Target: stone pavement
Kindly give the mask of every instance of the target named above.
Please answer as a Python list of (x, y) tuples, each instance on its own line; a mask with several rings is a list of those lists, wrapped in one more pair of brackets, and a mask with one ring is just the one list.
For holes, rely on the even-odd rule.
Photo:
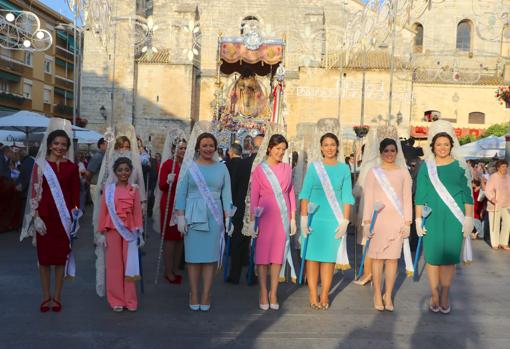
[[(258, 287), (225, 285), (222, 281), (222, 272), (218, 275), (213, 291), (212, 310), (208, 313), (193, 313), (187, 309), (187, 283), (180, 286), (171, 285), (162, 280), (158, 285), (153, 285), (159, 242), (153, 232), (147, 244), (143, 265), (145, 274), (145, 294), (140, 296), (140, 306), (137, 313), (112, 313), (104, 299), (96, 296), (95, 289), (95, 275), (91, 225), (83, 223), (79, 241), (75, 243), (78, 275), (74, 281), (66, 282), (63, 295), (63, 312), (41, 314), (38, 309), (41, 298), (35, 251), (29, 240), (19, 243), (17, 232), (0, 234), (0, 348), (70, 348), (74, 349), (89, 348), (275, 348), (421, 348), (508, 348), (510, 341), (509, 321), (510, 313), (510, 281), (508, 269), (510, 253), (494, 252), (482, 241), (474, 242), (475, 263), (468, 267), (458, 268), (452, 292), (452, 313), (448, 315), (432, 314), (427, 311), (429, 291), (425, 274), (417, 284), (406, 278), (403, 270), (399, 274), (394, 313), (379, 313), (372, 309), (372, 287), (360, 287), (352, 284), (352, 272), (335, 276), (331, 308), (327, 311), (314, 311), (309, 308), (307, 288), (284, 283), (279, 288), (281, 311), (258, 311)], [(90, 221), (90, 214), (83, 219)]]

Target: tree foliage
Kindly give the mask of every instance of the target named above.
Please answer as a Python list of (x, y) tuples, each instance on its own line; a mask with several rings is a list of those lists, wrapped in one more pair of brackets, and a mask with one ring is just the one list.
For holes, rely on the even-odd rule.
[(507, 123), (502, 123), (498, 124), (495, 124), (488, 127), (482, 135), (481, 138), (487, 137), (493, 135), (499, 137), (507, 134), (509, 130), (509, 124)]

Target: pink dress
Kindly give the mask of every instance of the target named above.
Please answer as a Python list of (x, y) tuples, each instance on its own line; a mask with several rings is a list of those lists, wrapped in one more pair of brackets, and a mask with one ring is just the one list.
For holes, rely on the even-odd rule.
[[(279, 208), (271, 186), (261, 166), (262, 165), (258, 165), (252, 174), (251, 185), (250, 210), (254, 216), (256, 207), (263, 207), (264, 211), (259, 221), (259, 232), (256, 244), (255, 257), (255, 264), (282, 264), (285, 248), (286, 236)], [(291, 220), (291, 213), (296, 211), (295, 195), (292, 180), (292, 170), (290, 164), (280, 163), (270, 167), (278, 179), (284, 196), (288, 211), (288, 219)]]
[(375, 259), (400, 259), (403, 242), (401, 231), (404, 224), (412, 221), (412, 181), (409, 172), (405, 169), (398, 169), (396, 170), (382, 170), (399, 199), (403, 207), (404, 219), (393, 205), (376, 178), (373, 170), (370, 171), (366, 177), (364, 189), (364, 204), (363, 221), (369, 221), (372, 217), (374, 204), (377, 200), (385, 205), (378, 215), (374, 228), (374, 234), (370, 242), (369, 249), (366, 256)]
[[(106, 237), (106, 278), (107, 298), (111, 307), (126, 307), (130, 309), (136, 309), (138, 305), (136, 293), (136, 283), (125, 280), (125, 266), (127, 258), (128, 243), (117, 231), (108, 211), (106, 204), (104, 192), (101, 198), (101, 205), (99, 215), (99, 231), (105, 233)], [(117, 185), (115, 189), (115, 209), (117, 214), (127, 228), (132, 231), (143, 228), (142, 209), (139, 189), (130, 185), (126, 186), (119, 186)]]

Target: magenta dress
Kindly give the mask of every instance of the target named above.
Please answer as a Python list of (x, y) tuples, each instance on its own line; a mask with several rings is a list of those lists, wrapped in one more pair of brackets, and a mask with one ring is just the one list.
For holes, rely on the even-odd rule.
[[(256, 244), (255, 257), (255, 264), (282, 264), (285, 250), (286, 235), (282, 221), (280, 211), (274, 194), (271, 186), (260, 164), (252, 173), (251, 185), (250, 210), (254, 216), (256, 207), (263, 207), (264, 211), (259, 221), (259, 232)], [(295, 194), (292, 182), (292, 170), (290, 164), (280, 163), (270, 167), (278, 179), (283, 193), (288, 210), (289, 220), (290, 222), (292, 212), (295, 212), (296, 208)]]

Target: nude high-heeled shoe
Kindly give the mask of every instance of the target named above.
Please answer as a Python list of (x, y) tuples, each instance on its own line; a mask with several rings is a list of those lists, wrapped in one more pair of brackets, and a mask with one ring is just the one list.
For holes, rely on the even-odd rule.
[(361, 286), (365, 286), (368, 282), (372, 283), (372, 275), (370, 274), (364, 278), (360, 278), (360, 279), (354, 281), (354, 284)]

